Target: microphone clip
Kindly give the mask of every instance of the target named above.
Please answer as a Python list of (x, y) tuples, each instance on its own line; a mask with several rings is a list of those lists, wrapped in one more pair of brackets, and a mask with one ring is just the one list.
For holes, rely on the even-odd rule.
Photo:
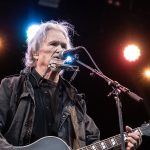
[(52, 63), (48, 65), (48, 69), (49, 68), (53, 71), (58, 71), (62, 70), (69, 71), (79, 71), (79, 66), (72, 65), (66, 64), (59, 65), (55, 63)]

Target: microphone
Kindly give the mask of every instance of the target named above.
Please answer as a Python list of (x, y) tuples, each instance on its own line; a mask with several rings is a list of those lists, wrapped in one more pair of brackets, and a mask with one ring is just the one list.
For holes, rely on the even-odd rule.
[(49, 68), (53, 71), (58, 71), (63, 70), (70, 71), (74, 71), (78, 69), (80, 67), (77, 66), (66, 64), (59, 65), (54, 63), (50, 64), (49, 63), (48, 68)]
[(73, 48), (68, 50), (64, 50), (60, 52), (58, 57), (63, 60), (65, 60), (68, 55), (73, 55), (79, 52), (80, 49), (82, 49), (82, 46), (77, 46), (79, 47), (75, 47)]

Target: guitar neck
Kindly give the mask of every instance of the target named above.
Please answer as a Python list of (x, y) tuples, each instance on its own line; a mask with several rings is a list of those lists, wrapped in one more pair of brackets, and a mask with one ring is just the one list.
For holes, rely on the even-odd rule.
[[(77, 150), (108, 150), (112, 148), (117, 147), (121, 145), (121, 137), (119, 133), (118, 135), (111, 137), (101, 141), (99, 141), (93, 144), (87, 146), (80, 149)], [(125, 132), (124, 137), (125, 142), (126, 141), (127, 135)]]
[[(112, 148), (121, 146), (121, 135), (119, 134), (114, 136), (101, 141), (98, 141), (90, 145), (83, 147), (77, 150), (108, 150)], [(141, 127), (133, 129), (133, 131), (138, 130), (141, 134), (141, 130), (145, 127)], [(128, 133), (124, 132), (124, 141), (128, 140), (127, 139), (127, 134)]]

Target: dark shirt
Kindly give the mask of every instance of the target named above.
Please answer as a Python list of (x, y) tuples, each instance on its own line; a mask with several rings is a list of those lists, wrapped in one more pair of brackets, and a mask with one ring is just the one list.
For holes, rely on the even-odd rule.
[(49, 80), (44, 79), (39, 75), (35, 69), (33, 69), (31, 74), (29, 77), (34, 90), (35, 100), (36, 109), (35, 110), (35, 117), (34, 122), (31, 139), (31, 142), (33, 142), (38, 139), (44, 136), (57, 136), (57, 131), (55, 121), (56, 116), (55, 116), (57, 112), (56, 112), (58, 104), (60, 105), (61, 104), (61, 100), (59, 99), (56, 100), (56, 96), (54, 96), (58, 94), (57, 86), (56, 83), (53, 82)]

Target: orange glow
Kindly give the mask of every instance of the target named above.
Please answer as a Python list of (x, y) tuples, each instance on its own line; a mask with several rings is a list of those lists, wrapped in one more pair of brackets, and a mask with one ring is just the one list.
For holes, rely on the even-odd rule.
[(5, 48), (6, 44), (5, 46), (5, 40), (3, 36), (3, 39), (1, 35), (0, 38), (0, 57), (3, 56), (3, 55), (6, 50), (6, 46)]
[(134, 61), (138, 59), (141, 54), (140, 55), (140, 50), (137, 46), (133, 45), (128, 45), (124, 50), (124, 56), (126, 60), (130, 61)]
[(2, 39), (0, 37), (0, 48), (2, 48)]
[(150, 69), (146, 69), (144, 73), (144, 74), (146, 78), (150, 78)]

